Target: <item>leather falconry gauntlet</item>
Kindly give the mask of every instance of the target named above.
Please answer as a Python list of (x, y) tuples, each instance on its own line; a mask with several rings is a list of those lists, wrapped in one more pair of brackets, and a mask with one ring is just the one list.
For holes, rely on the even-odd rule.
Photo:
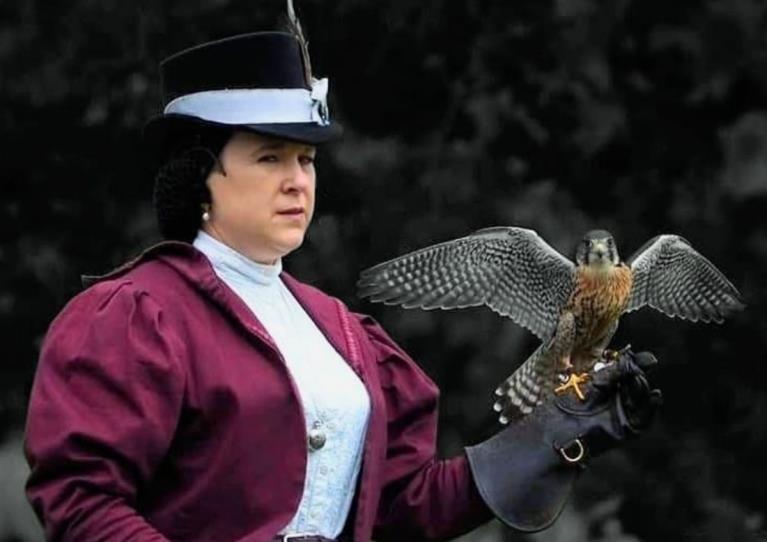
[(507, 525), (519, 531), (530, 532), (541, 530), (551, 525), (561, 513), (574, 482), (590, 458), (594, 457), (636, 435), (650, 424), (662, 400), (660, 390), (651, 388), (643, 371), (658, 362), (648, 351), (635, 354), (628, 348), (620, 351), (618, 359), (594, 373), (586, 386), (586, 401), (580, 401), (573, 393), (554, 397), (529, 416), (518, 421), (482, 443), (465, 449), (479, 493), (492, 512)]

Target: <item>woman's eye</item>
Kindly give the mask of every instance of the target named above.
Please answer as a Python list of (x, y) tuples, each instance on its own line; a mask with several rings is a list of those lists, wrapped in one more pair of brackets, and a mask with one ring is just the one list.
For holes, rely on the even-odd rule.
[(269, 154), (271, 155), (263, 155), (258, 158), (258, 162), (260, 162), (273, 163), (278, 161), (278, 159), (277, 155)]
[(308, 165), (314, 163), (314, 157), (309, 155), (299, 156), (299, 162), (303, 165)]

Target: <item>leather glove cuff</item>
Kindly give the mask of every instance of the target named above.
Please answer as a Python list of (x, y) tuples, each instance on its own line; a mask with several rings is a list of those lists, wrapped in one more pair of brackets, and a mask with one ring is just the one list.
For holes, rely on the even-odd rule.
[(525, 532), (533, 532), (549, 527), (560, 514), (575, 481), (582, 468), (579, 462), (567, 463), (554, 448), (554, 443), (545, 438), (538, 419), (526, 418), (477, 445), (466, 448), (466, 453), (479, 494), (496, 517), (514, 529)]
[(651, 390), (640, 364), (656, 358), (650, 354), (634, 354), (625, 348), (616, 361), (595, 373), (587, 384), (587, 401), (581, 401), (573, 395), (559, 396), (542, 404), (531, 414), (482, 443), (465, 449), (478, 491), (492, 512), (507, 525), (519, 531), (530, 532), (548, 528), (560, 514), (575, 481), (589, 459), (632, 437), (649, 424), (660, 401), (660, 391)]

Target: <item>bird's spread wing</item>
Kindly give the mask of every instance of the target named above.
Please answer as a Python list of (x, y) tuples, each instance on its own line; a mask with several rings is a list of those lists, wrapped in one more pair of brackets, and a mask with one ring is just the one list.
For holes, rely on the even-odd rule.
[(572, 290), (575, 273), (575, 265), (551, 247), (534, 230), (512, 227), (496, 227), (479, 230), (468, 236), (428, 247), (377, 265), (362, 272), (358, 284), (360, 297), (369, 297), (372, 301), (400, 305), (406, 308), (449, 309), (486, 305), (500, 314), (509, 317), (542, 339), (547, 339), (556, 328), (558, 317)]
[(731, 313), (744, 307), (739, 292), (715, 266), (697, 251), (683, 238), (675, 235), (660, 235), (649, 241), (632, 256), (628, 263), (632, 270), (633, 280), (631, 295), (627, 311), (632, 311), (648, 305), (670, 316), (675, 316), (695, 322), (700, 320), (720, 322)]

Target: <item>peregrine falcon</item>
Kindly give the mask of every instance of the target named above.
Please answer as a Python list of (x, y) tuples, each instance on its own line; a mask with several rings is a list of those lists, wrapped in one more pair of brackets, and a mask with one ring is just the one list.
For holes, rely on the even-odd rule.
[(452, 309), (483, 305), (525, 327), (542, 340), (542, 344), (495, 392), (499, 398), (494, 406), (502, 423), (528, 414), (551, 394), (571, 391), (584, 400), (580, 384), (589, 378), (589, 372), (599, 361), (608, 362), (615, 354), (606, 349), (617, 329), (619, 316), (647, 305), (668, 315), (692, 321), (720, 322), (731, 313), (744, 307), (739, 292), (717, 268), (680, 236), (665, 234), (651, 239), (624, 263), (620, 259), (613, 236), (605, 230), (594, 230), (587, 233), (578, 244), (573, 262), (555, 250), (533, 230), (516, 227), (494, 227), (480, 230), (470, 235), (424, 248), (377, 265), (362, 272), (358, 283), (359, 295), (375, 302), (425, 309)]

